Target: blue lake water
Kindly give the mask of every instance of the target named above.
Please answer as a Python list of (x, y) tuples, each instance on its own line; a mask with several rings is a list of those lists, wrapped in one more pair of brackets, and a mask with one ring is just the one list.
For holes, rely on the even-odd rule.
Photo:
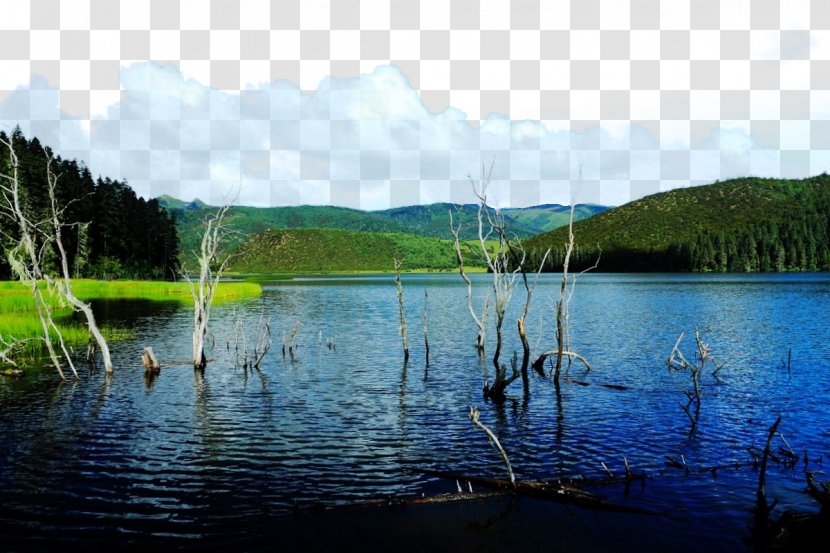
[[(137, 339), (112, 345), (116, 371), (113, 378), (82, 368), (82, 380), (60, 383), (53, 371), (0, 382), (0, 544), (11, 550), (108, 546), (271, 549), (345, 549), (457, 550), (480, 548), (491, 550), (746, 550), (758, 477), (746, 448), (763, 447), (768, 427), (781, 415), (780, 431), (798, 454), (830, 464), (830, 328), (830, 274), (643, 275), (586, 274), (578, 280), (570, 311), (572, 348), (592, 362), (592, 373), (574, 364), (557, 393), (550, 379), (531, 372), (528, 395), (519, 379), (507, 389), (508, 400), (500, 406), (482, 399), (484, 379), (492, 381), (493, 319), (488, 335), (488, 361), (482, 364), (474, 348), (475, 327), (466, 309), (466, 290), (458, 275), (404, 275), (411, 356), (405, 367), (401, 350), (394, 278), (389, 275), (306, 279), (266, 284), (261, 298), (215, 306), (211, 322), (211, 362), (201, 378), (188, 366), (165, 367), (156, 381), (146, 383), (139, 353), (151, 344), (163, 362), (189, 359), (191, 313), (186, 306), (126, 302), (95, 305), (101, 314), (135, 328)], [(471, 405), (480, 407), (482, 421), (498, 435), (520, 480), (605, 476), (601, 463), (621, 475), (625, 457), (635, 472), (646, 471), (646, 486), (610, 486), (591, 490), (620, 504), (660, 511), (660, 516), (601, 513), (533, 500), (503, 498), (450, 505), (366, 508), (354, 506), (364, 501), (454, 491), (457, 483), (423, 475), (425, 468), (500, 478), (507, 477), (501, 458), (467, 416)], [(723, 367), (719, 382), (705, 372), (699, 422), (693, 434), (681, 405), (690, 383), (687, 373), (669, 373), (665, 362), (680, 332), (687, 333), (680, 349), (691, 359), (697, 329)], [(802, 462), (790, 469), (773, 463), (767, 473), (767, 496), (780, 502), (774, 514), (790, 509), (814, 513), (818, 507), (806, 494)], [(553, 345), (557, 277), (542, 276), (526, 324), (534, 354)], [(274, 345), (257, 372), (235, 367), (234, 313), (241, 313), (250, 347), (262, 312), (270, 318)], [(525, 293), (518, 285), (505, 324), (505, 364), (520, 346), (515, 321)], [(422, 315), (425, 289), (428, 293), (431, 365), (425, 369)], [(299, 321), (295, 355), (281, 355), (280, 337)], [(476, 304), (480, 304), (491, 277), (474, 275)], [(665, 456), (682, 457), (693, 471), (689, 474), (666, 465)], [(697, 469), (728, 463), (742, 466), (713, 475)]]

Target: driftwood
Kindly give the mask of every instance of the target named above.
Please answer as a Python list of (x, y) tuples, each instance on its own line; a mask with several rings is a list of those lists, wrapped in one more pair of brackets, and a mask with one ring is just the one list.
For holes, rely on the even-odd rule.
[(161, 366), (154, 352), (152, 347), (145, 347), (142, 356), (142, 361), (146, 371), (149, 372), (160, 372)]
[(572, 485), (557, 481), (551, 482), (525, 482), (504, 480), (466, 475), (462, 473), (424, 470), (423, 473), (430, 476), (467, 482), (484, 487), (509, 491), (517, 495), (543, 500), (575, 505), (594, 510), (632, 513), (650, 515), (660, 515), (657, 511), (614, 503)]
[(544, 364), (548, 358), (561, 355), (562, 356), (577, 359), (584, 365), (587, 371), (591, 371), (592, 367), (586, 358), (577, 353), (569, 351), (564, 351), (560, 352), (557, 350), (550, 350), (539, 355), (532, 365), (537, 372), (543, 372)]

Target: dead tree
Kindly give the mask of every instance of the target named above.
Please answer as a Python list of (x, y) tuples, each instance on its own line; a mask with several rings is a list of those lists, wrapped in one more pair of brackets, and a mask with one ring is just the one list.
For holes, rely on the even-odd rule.
[(396, 257), (394, 259), (394, 266), (396, 275), (395, 279), (399, 306), (399, 318), (400, 324), (399, 331), (401, 335), (404, 355), (404, 362), (408, 361), (409, 355), (409, 351), (407, 337), (407, 322), (405, 317), (403, 288), (401, 278), (402, 261)]
[(46, 237), (48, 241), (52, 241), (59, 254), (61, 274), (56, 277), (44, 272), (44, 277), (50, 285), (55, 287), (63, 298), (70, 304), (75, 311), (83, 312), (86, 319), (88, 330), (93, 337), (101, 353), (106, 373), (113, 373), (113, 366), (107, 342), (97, 325), (94, 314), (89, 304), (77, 298), (73, 293), (68, 258), (62, 239), (62, 229), (67, 225), (62, 222), (61, 217), (67, 206), (61, 207), (57, 206), (56, 191), (58, 176), (53, 173), (51, 168), (52, 158), (48, 155), (47, 164), (47, 185), (50, 201), (51, 235)]
[(688, 372), (692, 383), (692, 389), (683, 391), (687, 398), (687, 404), (680, 404), (691, 423), (691, 432), (695, 430), (699, 419), (701, 406), (702, 390), (701, 378), (709, 360), (716, 368), (711, 375), (717, 379), (717, 373), (723, 368), (723, 364), (718, 364), (711, 356), (709, 345), (701, 340), (700, 331), (696, 331), (695, 336), (696, 353), (695, 362), (690, 362), (683, 354), (679, 348), (685, 333), (681, 333), (671, 352), (666, 365), (671, 370)]
[(18, 231), (15, 235), (4, 233), (4, 237), (15, 245), (6, 251), (7, 258), (12, 271), (19, 280), (31, 290), (42, 333), (42, 339), (52, 363), (62, 380), (66, 379), (50, 332), (54, 333), (66, 361), (77, 379), (78, 375), (59, 329), (52, 318), (51, 307), (47, 298), (48, 289), (43, 288), (43, 258), (45, 249), (49, 245), (38, 240), (50, 223), (49, 219), (42, 221), (32, 221), (24, 209), (18, 174), (18, 159), (14, 150), (13, 140), (1, 142), (10, 152), (10, 174), (0, 173), (0, 213), (12, 221)]
[(425, 353), (425, 364), (428, 369), (429, 366), (429, 359), (430, 349), (428, 335), (428, 294), (426, 288), (424, 290), (424, 299), (423, 322), (424, 337)]
[[(507, 377), (507, 367), (499, 362), (503, 345), (503, 326), (506, 310), (525, 260), (524, 251), (521, 259), (516, 263), (512, 258), (510, 240), (508, 234), (507, 221), (498, 208), (490, 208), (487, 204), (487, 188), (491, 179), (493, 163), (488, 172), (482, 171), (482, 178), (479, 186), (470, 178), (474, 193), (479, 200), (477, 216), (479, 248), (481, 256), (492, 276), (492, 286), (494, 301), (496, 344), (492, 360), (496, 375), (492, 386), (485, 382), (484, 395), (496, 401), (503, 401), (505, 388), (520, 376), (515, 361), (512, 363), (513, 373)], [(487, 246), (487, 240), (495, 240), (495, 248), (491, 254)]]
[(486, 323), (489, 307), (489, 293), (485, 295), (481, 317), (476, 314), (473, 304), (473, 294), (472, 283), (465, 270), (460, 238), (461, 223), (460, 218), (457, 227), (454, 223), (452, 210), (449, 210), (450, 229), (454, 237), (454, 245), (459, 273), (467, 287), (467, 302), (469, 312), (478, 330), (476, 341), (476, 348), (482, 355), (485, 348), (485, 339)]
[[(224, 220), (231, 205), (225, 205), (204, 220), (204, 228), (201, 242), (200, 251), (196, 253), (199, 265), (199, 278), (195, 284), (183, 267), (182, 272), (189, 285), (194, 303), (194, 322), (192, 338), (194, 370), (203, 370), (207, 364), (204, 341), (207, 334), (207, 329), (216, 288), (232, 257), (230, 254), (221, 254), (219, 250), (231, 232)], [(222, 261), (217, 259), (221, 255)], [(213, 266), (218, 263), (215, 270)]]
[[(529, 342), (527, 338), (525, 322), (529, 311), (533, 292), (538, 281), (539, 276), (551, 251), (549, 248), (543, 256), (532, 283), (529, 280), (524, 266), (520, 265), (520, 271), (526, 294), (525, 302), (521, 313), (517, 321), (518, 331), (523, 348), (523, 355), (521, 367), (521, 375), (526, 385), (528, 381), (527, 371), (529, 363), (531, 351)], [(522, 260), (525, 257), (522, 249)], [(517, 248), (521, 248), (520, 242)], [(518, 256), (514, 253), (514, 259)]]
[(556, 306), (556, 349), (542, 353), (533, 364), (534, 369), (542, 371), (545, 361), (552, 356), (556, 357), (553, 379), (555, 383), (559, 381), (564, 358), (580, 360), (589, 372), (592, 366), (583, 356), (570, 350), (569, 306), (574, 292), (577, 277), (597, 267), (599, 262), (599, 256), (594, 265), (575, 275), (569, 275), (569, 269), (570, 259), (574, 249), (575, 241), (573, 230), (574, 205), (571, 201), (568, 229), (568, 241), (566, 245), (559, 296)]

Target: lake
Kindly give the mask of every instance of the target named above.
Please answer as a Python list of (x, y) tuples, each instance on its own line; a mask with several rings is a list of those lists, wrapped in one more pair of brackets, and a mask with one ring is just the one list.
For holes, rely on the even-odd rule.
[[(572, 347), (594, 365), (590, 374), (575, 363), (557, 393), (550, 378), (531, 372), (528, 395), (519, 379), (507, 389), (508, 400), (499, 406), (482, 398), (482, 386), (494, 373), (489, 358), (495, 345), (491, 315), (486, 362), (482, 364), (474, 348), (476, 329), (466, 309), (466, 289), (457, 274), (403, 276), (411, 353), (408, 365), (403, 362), (393, 275), (301, 279), (263, 284), (263, 297), (215, 306), (210, 324), (211, 362), (201, 377), (188, 366), (166, 366), (155, 381), (145, 381), (139, 354), (150, 344), (163, 362), (188, 360), (193, 311), (182, 305), (135, 302), (95, 303), (98, 314), (136, 329), (136, 339), (113, 344), (114, 377), (82, 367), (82, 380), (60, 383), (54, 370), (0, 381), (0, 540), (7, 550), (125, 547), (282, 549), (447, 550), (747, 550), (758, 476), (747, 448), (763, 448), (769, 426), (781, 415), (780, 431), (799, 456), (807, 449), (812, 471), (830, 462), (830, 274), (588, 274), (579, 278), (570, 308)], [(646, 471), (646, 482), (591, 489), (618, 504), (658, 511), (658, 516), (599, 512), (524, 498), (501, 498), (428, 506), (361, 507), (362, 502), (456, 491), (456, 482), (425, 475), (423, 470), (445, 470), (497, 478), (508, 477), (500, 456), (468, 416), (470, 406), (479, 406), (482, 420), (500, 438), (519, 480), (606, 476), (602, 464), (621, 476), (626, 458), (634, 472)], [(667, 371), (666, 360), (681, 331), (687, 334), (680, 348), (691, 361), (697, 329), (723, 368), (716, 379), (704, 372), (699, 422), (693, 433), (681, 405), (691, 385), (688, 374)], [(819, 507), (807, 495), (802, 462), (791, 468), (772, 462), (767, 472), (767, 496), (780, 501), (775, 514), (791, 509), (815, 513)], [(526, 327), (534, 354), (553, 346), (558, 277), (546, 274), (540, 280)], [(270, 319), (274, 343), (258, 371), (235, 366), (238, 315), (252, 345), (262, 312)], [(505, 364), (520, 346), (515, 321), (525, 294), (519, 283), (505, 322)], [(422, 315), (425, 289), (428, 293), (430, 366), (425, 368)], [(280, 341), (298, 323), (294, 356), (281, 353)], [(474, 274), (476, 304), (480, 305), (491, 277)], [(666, 456), (686, 460), (690, 474), (666, 464)], [(712, 474), (703, 469), (715, 465), (741, 465)], [(776, 436), (774, 450), (785, 446)]]

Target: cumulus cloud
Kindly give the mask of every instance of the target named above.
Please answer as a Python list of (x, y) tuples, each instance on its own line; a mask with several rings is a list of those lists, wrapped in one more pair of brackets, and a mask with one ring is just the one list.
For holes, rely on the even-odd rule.
[[(514, 206), (575, 201), (616, 205), (657, 190), (753, 173), (778, 177), (782, 164), (779, 150), (759, 148), (746, 127), (717, 128), (691, 149), (689, 121), (662, 122), (650, 129), (625, 121), (589, 126), (575, 133), (540, 121), (511, 121), (496, 114), (473, 126), (461, 110), (451, 107), (435, 114), (425, 107), (418, 92), (397, 68), (387, 65), (356, 78), (325, 77), (313, 93), (306, 93), (289, 81), (275, 81), (232, 94), (210, 88), (183, 76), (176, 66), (144, 62), (121, 68), (121, 99), (105, 108), (93, 105), (92, 120), (76, 120), (60, 109), (62, 93), (35, 75), (29, 87), (18, 89), (0, 101), (0, 125), (7, 129), (17, 125), (64, 156), (79, 157), (94, 173), (127, 180), (142, 196), (169, 194), (188, 200), (196, 197), (216, 203), (235, 195), (248, 205), (337, 204), (376, 210), (405, 203), (473, 202), (469, 178), (479, 179), (482, 166), (493, 166), (490, 198), (500, 206)], [(793, 126), (781, 129), (781, 141), (798, 141), (804, 130)], [(803, 48), (802, 37), (793, 36), (789, 49)]]

